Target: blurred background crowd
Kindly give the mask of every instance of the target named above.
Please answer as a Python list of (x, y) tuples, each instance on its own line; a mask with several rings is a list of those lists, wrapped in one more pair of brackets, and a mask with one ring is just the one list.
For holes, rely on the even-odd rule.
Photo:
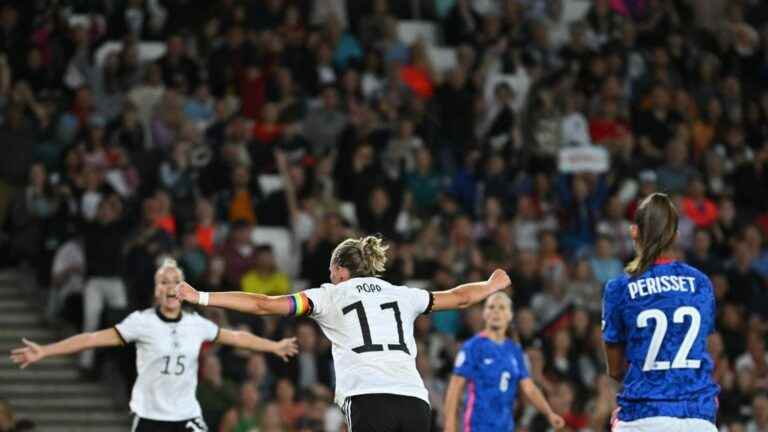
[[(35, 272), (50, 323), (88, 331), (115, 323), (130, 310), (152, 306), (155, 267), (164, 256), (177, 257), (189, 281), (200, 289), (285, 294), (326, 282), (330, 251), (347, 236), (378, 233), (389, 241), (391, 254), (386, 280), (436, 290), (487, 277), (496, 266), (511, 271), (515, 312), (513, 333), (525, 349), (531, 374), (573, 431), (606, 431), (618, 388), (605, 374), (600, 330), (601, 284), (618, 275), (634, 251), (628, 230), (639, 199), (656, 190), (672, 194), (682, 217), (675, 256), (705, 271), (714, 282), (718, 303), (717, 330), (710, 339), (721, 389), (719, 425), (722, 431), (768, 431), (768, 88), (768, 3), (758, 0), (70, 0), (0, 1), (0, 260)], [(202, 352), (199, 397), (211, 430), (340, 431), (344, 420), (331, 404), (333, 380), (329, 343), (311, 322), (206, 311), (217, 323), (273, 338), (296, 334), (302, 353), (287, 364), (265, 355), (211, 347)], [(483, 327), (480, 307), (425, 316), (417, 320), (418, 366), (429, 389), (437, 428), (442, 422), (442, 399), (458, 345)], [(518, 406), (518, 431), (547, 431), (546, 421), (523, 401)], [(85, 356), (79, 360), (86, 375), (97, 376), (104, 359)], [(120, 358), (128, 384), (132, 373), (131, 355), (108, 353)]]

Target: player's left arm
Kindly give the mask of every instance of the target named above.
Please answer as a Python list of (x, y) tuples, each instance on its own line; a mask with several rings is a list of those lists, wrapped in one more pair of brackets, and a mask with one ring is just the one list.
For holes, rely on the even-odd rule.
[(252, 350), (272, 353), (280, 357), (286, 361), (298, 352), (298, 348), (296, 342), (296, 338), (288, 338), (278, 341), (274, 341), (256, 336), (250, 333), (243, 331), (237, 331), (225, 329), (221, 329), (215, 342), (226, 345)]
[(559, 429), (565, 426), (565, 423), (562, 417), (553, 411), (542, 392), (530, 377), (526, 377), (519, 382), (519, 387), (521, 392), (532, 405), (540, 412), (545, 415), (553, 428)]
[(488, 280), (481, 282), (467, 283), (446, 291), (434, 292), (432, 311), (466, 308), (483, 300), (495, 292), (505, 289), (511, 285), (510, 278), (504, 270), (497, 269), (492, 274)]

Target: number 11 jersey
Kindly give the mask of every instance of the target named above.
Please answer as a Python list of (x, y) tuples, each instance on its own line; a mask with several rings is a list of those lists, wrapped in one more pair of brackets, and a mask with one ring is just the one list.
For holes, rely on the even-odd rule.
[(351, 278), (337, 285), (324, 283), (321, 287), (303, 291), (298, 295), (309, 299), (309, 306), (301, 308), (301, 313), (314, 318), (332, 344), (335, 374), (335, 401), (341, 406), (348, 397), (357, 395), (382, 393), (417, 397), (429, 403), (428, 394), (415, 364), (417, 349), (413, 333), (413, 322), (421, 314), (430, 312), (433, 299), (432, 294), (425, 290), (393, 285), (386, 281), (373, 277)]
[(716, 314), (713, 286), (707, 276), (691, 266), (678, 262), (659, 260), (644, 273), (634, 277), (624, 276), (606, 283), (603, 295), (603, 338), (607, 343), (624, 344), (628, 367), (622, 392), (618, 395), (619, 420), (626, 422), (651, 417), (697, 418), (715, 422), (718, 388), (712, 378), (713, 362), (707, 350), (707, 337), (714, 329)]

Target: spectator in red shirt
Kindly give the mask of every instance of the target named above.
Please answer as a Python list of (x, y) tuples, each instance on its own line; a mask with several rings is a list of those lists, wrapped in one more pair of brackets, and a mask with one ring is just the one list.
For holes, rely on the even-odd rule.
[(688, 187), (688, 194), (682, 198), (682, 211), (687, 217), (693, 221), (698, 228), (708, 228), (714, 224), (717, 220), (718, 214), (718, 208), (714, 201), (705, 195), (706, 187), (702, 179), (697, 177), (691, 180)]
[(195, 211), (196, 220), (195, 233), (197, 245), (201, 249), (208, 255), (211, 256), (218, 240), (219, 228), (215, 220), (215, 211), (213, 206), (209, 200), (202, 198), (197, 201)]
[(420, 98), (425, 99), (429, 99), (433, 96), (434, 90), (434, 73), (428, 57), (425, 44), (421, 41), (417, 41), (413, 46), (411, 52), (411, 63), (400, 68), (400, 78), (405, 85)]
[(589, 124), (589, 131), (593, 143), (604, 146), (613, 153), (619, 147), (620, 141), (627, 139), (630, 135), (629, 125), (618, 117), (618, 106), (615, 100), (606, 100), (601, 106), (601, 110), (600, 114), (592, 119)]

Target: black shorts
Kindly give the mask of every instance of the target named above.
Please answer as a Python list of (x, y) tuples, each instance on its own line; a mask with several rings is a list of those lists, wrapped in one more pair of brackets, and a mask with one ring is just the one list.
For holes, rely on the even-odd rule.
[(350, 397), (346, 399), (342, 409), (349, 432), (429, 432), (431, 423), (431, 410), (429, 405), (421, 399), (414, 397), (389, 394), (365, 394)]
[(202, 417), (195, 418), (181, 421), (160, 421), (141, 418), (135, 415), (131, 431), (132, 432), (208, 432), (209, 430)]

